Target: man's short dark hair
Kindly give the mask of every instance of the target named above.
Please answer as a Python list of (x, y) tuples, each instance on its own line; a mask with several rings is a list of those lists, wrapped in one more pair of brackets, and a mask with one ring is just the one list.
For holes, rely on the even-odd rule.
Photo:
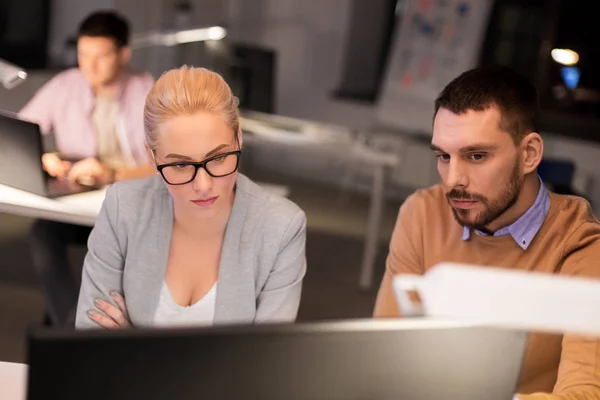
[(539, 109), (537, 91), (534, 85), (526, 78), (507, 67), (495, 66), (487, 66), (466, 71), (448, 84), (439, 95), (435, 102), (435, 116), (440, 108), (444, 108), (456, 114), (461, 114), (470, 110), (479, 111), (484, 111), (494, 106), (498, 107), (501, 114), (500, 128), (511, 134), (515, 144), (519, 144), (526, 134), (539, 131)]
[(78, 37), (86, 36), (93, 37), (103, 37), (113, 39), (117, 47), (120, 48), (129, 44), (130, 29), (127, 20), (115, 12), (111, 11), (99, 11), (88, 16), (80, 25), (78, 33)]

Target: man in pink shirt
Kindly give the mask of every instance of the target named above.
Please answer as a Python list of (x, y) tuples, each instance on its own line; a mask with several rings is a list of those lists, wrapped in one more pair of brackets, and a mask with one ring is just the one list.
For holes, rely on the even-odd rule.
[[(149, 73), (134, 72), (127, 67), (131, 54), (129, 43), (129, 24), (120, 16), (110, 11), (101, 11), (88, 16), (79, 27), (78, 40), (78, 68), (73, 68), (60, 73), (43, 86), (20, 112), (19, 117), (39, 123), (43, 135), (53, 132), (58, 152), (46, 152), (42, 158), (44, 168), (49, 175), (64, 179), (109, 184), (117, 180), (139, 178), (150, 175), (154, 172), (148, 161), (144, 143), (143, 110), (146, 96), (155, 81)], [(90, 228), (49, 221), (41, 220), (35, 223), (32, 229), (32, 248), (34, 264), (41, 278), (46, 297), (49, 316), (53, 324), (62, 325), (72, 322), (78, 294), (78, 286), (68, 267), (67, 246), (71, 243), (86, 243)]]

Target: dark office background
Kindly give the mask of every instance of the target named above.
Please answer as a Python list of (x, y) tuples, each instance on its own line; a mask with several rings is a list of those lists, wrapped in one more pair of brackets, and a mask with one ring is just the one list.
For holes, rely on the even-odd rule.
[(0, 0), (0, 57), (5, 59), (23, 68), (30, 69), (42, 69), (47, 66), (48, 58), (49, 17), (51, 0)]
[[(493, 5), (480, 56), (480, 64), (498, 64), (510, 66), (534, 80), (540, 91), (543, 130), (578, 138), (600, 141), (600, 136), (596, 128), (600, 122), (600, 43), (600, 30), (593, 2), (582, 0), (496, 0)], [(405, 0), (354, 0), (348, 23), (351, 27), (346, 43), (345, 62), (340, 72), (337, 90), (331, 95), (346, 100), (376, 105), (380, 93), (385, 71), (397, 24), (401, 23)], [(48, 66), (49, 19), (51, 0), (0, 0), (0, 57), (29, 70), (42, 69)], [(252, 71), (248, 63), (255, 64), (241, 47), (236, 49), (236, 56), (231, 71), (235, 86), (244, 81), (266, 82), (270, 87), (269, 96), (260, 96), (260, 111), (274, 111), (273, 102), (275, 77), (266, 76), (267, 72), (274, 73), (275, 54), (252, 52), (254, 59), (259, 55), (271, 64), (271, 71)], [(576, 89), (570, 89), (565, 86), (560, 65), (550, 58), (551, 48), (569, 48), (581, 55), (577, 67), (580, 78)], [(252, 87), (243, 92), (245, 102), (257, 102), (258, 88)]]

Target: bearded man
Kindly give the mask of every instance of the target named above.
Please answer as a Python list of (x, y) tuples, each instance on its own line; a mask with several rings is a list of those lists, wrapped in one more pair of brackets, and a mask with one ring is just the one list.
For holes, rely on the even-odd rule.
[[(456, 262), (565, 275), (600, 278), (600, 225), (592, 213), (589, 203), (582, 198), (555, 194), (546, 189), (537, 173), (544, 147), (538, 128), (539, 111), (536, 89), (529, 81), (508, 68), (492, 66), (473, 69), (462, 74), (447, 85), (436, 100), (431, 147), (436, 158), (441, 184), (415, 192), (401, 206), (392, 238), (384, 276), (375, 307), (374, 317), (399, 317), (400, 313), (392, 290), (392, 277), (397, 274), (424, 274), (428, 269), (441, 262)], [(517, 396), (520, 400), (600, 399), (600, 340), (579, 336), (532, 333), (526, 350)]]

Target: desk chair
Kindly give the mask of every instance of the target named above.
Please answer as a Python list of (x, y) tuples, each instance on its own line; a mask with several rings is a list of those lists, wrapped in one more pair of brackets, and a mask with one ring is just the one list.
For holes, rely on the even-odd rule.
[(573, 183), (575, 172), (575, 165), (573, 161), (556, 159), (543, 159), (538, 168), (538, 173), (544, 183), (549, 186), (549, 189), (556, 193), (561, 194), (583, 196), (576, 191), (573, 187)]

